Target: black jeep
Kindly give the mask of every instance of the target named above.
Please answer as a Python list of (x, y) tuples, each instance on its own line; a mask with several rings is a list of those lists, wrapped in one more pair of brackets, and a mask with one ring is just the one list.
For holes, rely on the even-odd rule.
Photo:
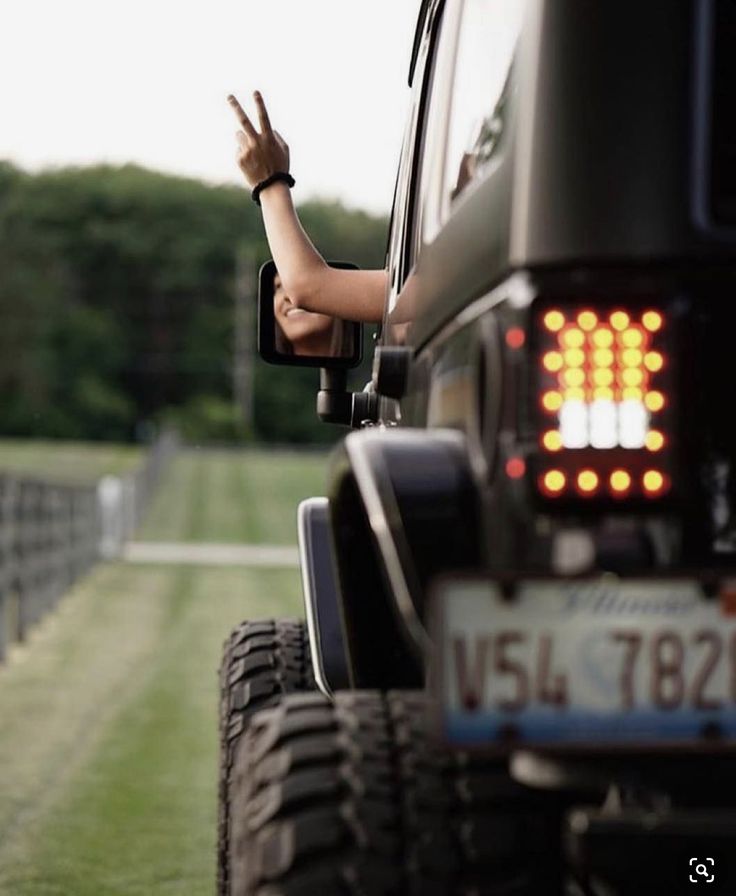
[(318, 411), (324, 419), (354, 426), (334, 454), (328, 495), (300, 506), (299, 527), (307, 621), (244, 623), (229, 640), (223, 665), (220, 893), (235, 896), (359, 894), (651, 894), (736, 892), (736, 762), (736, 440), (727, 361), (736, 344), (736, 0), (423, 0), (411, 60), (412, 99), (397, 181), (387, 261), (390, 286), (370, 384), (363, 393), (346, 392), (346, 369), (358, 360), (360, 338), (341, 338), (334, 355), (316, 360), (280, 354), (274, 340), (272, 264), (261, 274), (261, 340), (266, 358), (322, 367)]

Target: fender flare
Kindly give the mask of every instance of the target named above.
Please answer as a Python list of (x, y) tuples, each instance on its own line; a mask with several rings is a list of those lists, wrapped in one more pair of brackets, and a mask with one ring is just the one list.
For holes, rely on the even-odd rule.
[(479, 567), (480, 504), (464, 435), (458, 431), (399, 428), (374, 429), (349, 434), (333, 454), (330, 482), (330, 511), (340, 585), (340, 596), (351, 679), (354, 687), (414, 687), (423, 685), (425, 655), (431, 646), (426, 626), (425, 609), (427, 588), (434, 576), (452, 570)]

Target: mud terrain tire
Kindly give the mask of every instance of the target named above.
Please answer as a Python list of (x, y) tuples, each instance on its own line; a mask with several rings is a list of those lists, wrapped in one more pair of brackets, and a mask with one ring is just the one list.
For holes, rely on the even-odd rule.
[(230, 822), (231, 896), (461, 896), (548, 896), (559, 893), (559, 814), (546, 795), (527, 790), (510, 779), (504, 763), (471, 761), (466, 755), (433, 747), (425, 731), (426, 704), (420, 693), (341, 692), (332, 703), (318, 693), (286, 696), (277, 706), (254, 716), (235, 753)]
[(218, 801), (218, 896), (229, 896), (228, 826), (232, 764), (236, 746), (254, 713), (275, 704), (285, 694), (315, 690), (317, 686), (314, 679), (306, 625), (303, 621), (295, 619), (244, 622), (235, 629), (225, 643), (220, 671), (220, 767)]

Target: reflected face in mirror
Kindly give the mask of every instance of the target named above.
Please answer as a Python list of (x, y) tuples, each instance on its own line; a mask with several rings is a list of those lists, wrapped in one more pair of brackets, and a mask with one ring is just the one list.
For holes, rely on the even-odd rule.
[(276, 326), (276, 348), (281, 353), (301, 356), (324, 357), (334, 356), (333, 339), (336, 320), (326, 315), (310, 312), (297, 307), (286, 294), (280, 277), (277, 273), (274, 278), (274, 315)]
[[(348, 369), (358, 365), (362, 358), (363, 330), (359, 323), (339, 319), (326, 314), (311, 312), (299, 307), (288, 294), (272, 260), (263, 263), (259, 273), (258, 287), (258, 348), (260, 356), (270, 364), (309, 367), (326, 367), (332, 369)], [(344, 262), (328, 262), (328, 266), (345, 270), (355, 270), (355, 266)]]

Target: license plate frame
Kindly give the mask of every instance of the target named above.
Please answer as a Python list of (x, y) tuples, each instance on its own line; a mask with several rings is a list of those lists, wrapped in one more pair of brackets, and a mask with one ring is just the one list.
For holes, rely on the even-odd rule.
[[(511, 586), (485, 575), (452, 575), (435, 581), (430, 597), (430, 627), (434, 649), (430, 667), (436, 728), (443, 743), (455, 747), (505, 753), (526, 748), (555, 753), (709, 751), (733, 750), (736, 745), (736, 617), (731, 582), (715, 592), (696, 578), (621, 578), (609, 575), (573, 580), (521, 577)], [(646, 658), (653, 649), (651, 639), (661, 630), (681, 636), (686, 649), (682, 679), (691, 691), (694, 672), (710, 644), (692, 641), (700, 631), (719, 631), (727, 656), (721, 655), (702, 691), (711, 704), (725, 689), (730, 697), (719, 710), (692, 706), (636, 708), (648, 677)], [(567, 673), (568, 707), (544, 705), (532, 699), (527, 707), (498, 708), (501, 697), (510, 705), (513, 693), (499, 694), (498, 682), (505, 673), (510, 688), (507, 668), (489, 685), (489, 663), (496, 666), (501, 634), (516, 631), (528, 636), (525, 646), (537, 644), (535, 669), (539, 669), (541, 629), (554, 636), (547, 672), (553, 686), (556, 672)], [(604, 665), (601, 643), (612, 657), (611, 643), (600, 641), (614, 625), (616, 632), (639, 629), (643, 638), (632, 677), (632, 707), (612, 704), (611, 689), (614, 678), (622, 700), (622, 668)], [(581, 701), (574, 671), (565, 665), (572, 654), (585, 657), (599, 677), (581, 686), (587, 697)], [(464, 686), (472, 678), (476, 694), (461, 688), (462, 657), (457, 638), (466, 645)], [(517, 641), (505, 658), (523, 666), (526, 661)], [(596, 645), (584, 654), (575, 654), (575, 642), (587, 638)], [(676, 639), (662, 644), (661, 637), (656, 650), (675, 650)], [(617, 650), (631, 650), (631, 643), (614, 640)], [(485, 651), (481, 664), (476, 650), (481, 644)], [(590, 688), (599, 690), (593, 700)]]

